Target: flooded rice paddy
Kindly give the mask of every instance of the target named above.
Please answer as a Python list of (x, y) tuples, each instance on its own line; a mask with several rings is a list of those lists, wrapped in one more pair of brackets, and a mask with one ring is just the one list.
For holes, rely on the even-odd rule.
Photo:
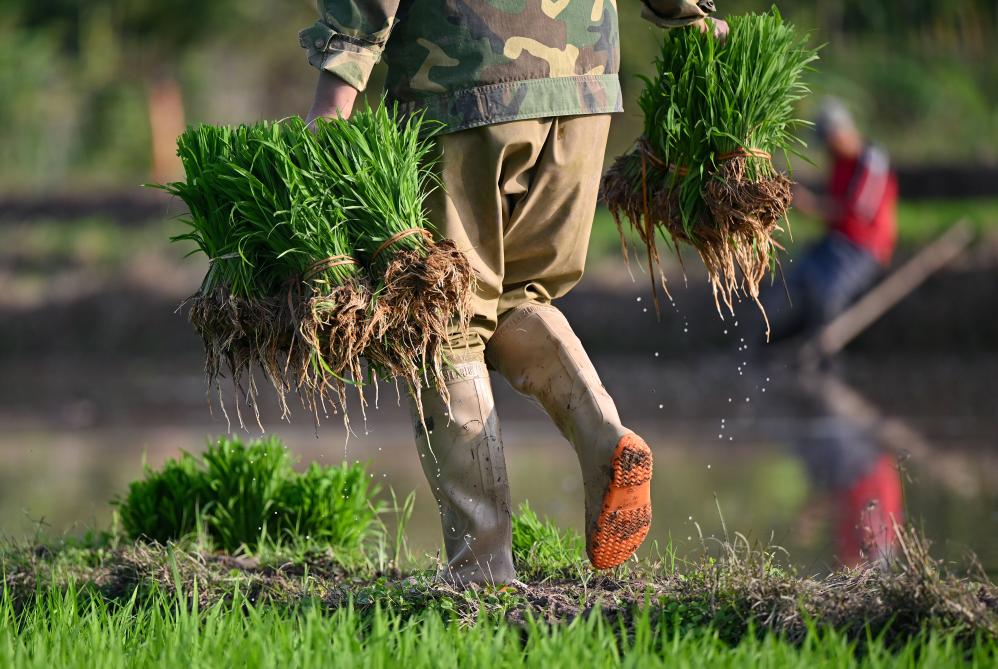
[[(920, 359), (845, 358), (830, 372), (805, 374), (776, 359), (753, 359), (740, 349), (734, 353), (677, 359), (651, 354), (620, 358), (601, 356), (595, 362), (626, 423), (647, 438), (655, 453), (653, 538), (661, 547), (671, 543), (681, 556), (700, 553), (702, 537), (720, 536), (723, 524), (761, 543), (782, 546), (806, 572), (820, 572), (839, 564), (843, 548), (836, 529), (849, 490), (877, 461), (889, 460), (903, 491), (906, 514), (934, 540), (937, 554), (960, 561), (973, 551), (990, 573), (998, 572), (998, 415), (993, 379), (998, 378), (998, 357)], [(210, 415), (196, 364), (156, 365), (127, 361), (116, 365), (52, 359), (41, 365), (5, 364), (0, 371), (0, 527), (6, 536), (22, 540), (107, 527), (113, 521), (110, 503), (148, 464), (155, 466), (183, 450), (198, 451), (209, 436), (224, 434), (227, 423), (217, 410)], [(337, 416), (324, 421), (316, 433), (306, 413), (299, 411), (289, 424), (265, 414), (267, 432), (281, 437), (302, 462), (366, 461), (374, 479), (403, 497), (414, 489), (417, 503), (406, 537), (416, 555), (436, 555), (440, 541), (435, 506), (418, 464), (405, 399), (398, 403), (393, 389), (383, 385), (379, 409), (370, 411), (366, 425), (355, 410), (350, 439)], [(574, 454), (542, 412), (493, 376), (515, 506), (527, 499), (535, 510), (577, 530), (582, 527), (582, 487)]]

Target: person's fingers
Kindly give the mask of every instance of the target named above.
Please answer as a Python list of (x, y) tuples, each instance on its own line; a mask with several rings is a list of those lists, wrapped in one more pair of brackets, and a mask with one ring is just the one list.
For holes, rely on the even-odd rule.
[(714, 31), (714, 35), (718, 40), (724, 41), (727, 39), (729, 32), (729, 27), (726, 21), (719, 19), (712, 19)]
[(339, 107), (317, 107), (313, 106), (309, 111), (305, 118), (305, 123), (309, 128), (314, 130), (316, 120), (321, 118), (327, 120), (348, 119), (352, 109), (343, 109)]

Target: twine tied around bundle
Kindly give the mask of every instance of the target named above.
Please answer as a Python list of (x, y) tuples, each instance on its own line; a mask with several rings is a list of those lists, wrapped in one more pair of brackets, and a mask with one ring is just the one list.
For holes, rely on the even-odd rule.
[[(680, 165), (673, 163), (666, 163), (662, 160), (646, 138), (642, 137), (637, 143), (636, 148), (643, 160), (646, 160), (659, 168), (674, 173), (679, 177), (686, 177), (690, 172), (690, 167), (686, 165)], [(714, 154), (714, 160), (718, 162), (724, 162), (738, 157), (767, 159), (772, 160), (772, 154), (762, 149), (751, 147), (739, 147), (733, 150), (724, 153)]]
[(306, 269), (302, 276), (302, 281), (308, 283), (322, 273), (330, 269), (337, 267), (356, 264), (356, 260), (347, 255), (334, 255), (315, 262)]
[(409, 228), (395, 234), (380, 245), (376, 251), (371, 255), (371, 262), (375, 261), (381, 253), (394, 244), (406, 238), (416, 235), (422, 235), (428, 241), (432, 241), (432, 235), (426, 230), (422, 228)]

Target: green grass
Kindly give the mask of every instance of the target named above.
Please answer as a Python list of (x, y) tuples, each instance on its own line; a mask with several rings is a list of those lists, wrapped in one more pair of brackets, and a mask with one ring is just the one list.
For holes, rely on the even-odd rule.
[[(845, 570), (820, 579), (801, 577), (772, 550), (750, 544), (744, 537), (707, 543), (700, 558), (682, 560), (669, 547), (609, 572), (594, 572), (584, 558), (582, 537), (553, 525), (524, 505), (513, 520), (513, 550), (521, 583), (510, 589), (489, 587), (460, 590), (434, 577), (438, 565), (407, 553), (404, 537), (413, 497), (383, 505), (361, 466), (312, 467), (303, 474), (294, 473), (281, 444), (273, 439), (246, 445), (222, 439), (200, 457), (186, 455), (134, 483), (119, 508), (126, 533), (116, 528), (50, 544), (0, 545), (0, 667), (289, 666), (715, 666), (987, 666), (997, 655), (998, 593), (984, 575), (960, 576), (929, 556), (927, 543), (909, 529), (898, 531), (903, 554), (886, 569)], [(161, 531), (165, 544), (130, 538)], [(387, 513), (397, 514), (394, 532), (380, 518)]]
[[(697, 644), (712, 641), (763, 652), (754, 642), (770, 633), (778, 647), (807, 649), (810, 639), (821, 652), (828, 638), (841, 640), (835, 653), (850, 654), (860, 646), (940, 652), (950, 643), (976, 653), (981, 635), (998, 633), (998, 592), (986, 576), (973, 568), (964, 576), (929, 555), (929, 543), (909, 528), (898, 529), (899, 554), (885, 566), (843, 571), (819, 578), (801, 577), (777, 550), (757, 545), (736, 533), (723, 540), (705, 539), (701, 556), (681, 559), (672, 548), (653, 545), (647, 558), (629, 561), (612, 572), (594, 572), (584, 555), (582, 538), (538, 516), (525, 504), (513, 519), (513, 553), (521, 583), (510, 589), (489, 587), (460, 590), (434, 577), (441, 564), (409, 553), (404, 539), (414, 497), (385, 505), (361, 466), (311, 467), (303, 474), (294, 473), (280, 443), (272, 439), (248, 445), (222, 439), (199, 457), (185, 455), (135, 482), (119, 506), (122, 527), (54, 543), (0, 544), (1, 627), (20, 629), (17, 639), (0, 640), (13, 653), (20, 642), (43, 653), (70, 643), (64, 627), (83, 631), (77, 642), (129, 656), (157, 644), (150, 639), (162, 633), (164, 652), (178, 635), (251, 633), (261, 619), (288, 632), (265, 628), (260, 634), (293, 635), (305, 618), (322, 627), (331, 618), (352, 631), (356, 652), (405, 652), (393, 646), (406, 628), (443, 645), (464, 643), (464, 633), (473, 628), (505, 639), (507, 621), (535, 636), (539, 655), (561, 651), (572, 661), (596, 661), (604, 650), (619, 660), (661, 651), (664, 643), (693, 643), (696, 652), (715, 652)], [(365, 636), (384, 615), (392, 634), (373, 634), (370, 650)], [(928, 633), (946, 642), (923, 648)], [(140, 651), (127, 646), (136, 636), (144, 638)], [(512, 639), (531, 648), (532, 639), (514, 635)], [(116, 651), (108, 646), (113, 638), (126, 645)], [(393, 531), (382, 517), (395, 513)], [(536, 626), (532, 620), (544, 620), (554, 627)]]
[(572, 530), (564, 530), (549, 519), (539, 517), (533, 510), (528, 503), (524, 501), (514, 518), (512, 529), (513, 553), (515, 562), (518, 566), (521, 577), (526, 577), (577, 573), (584, 555), (585, 545), (583, 537)]
[(132, 599), (112, 605), (71, 589), (64, 592), (43, 591), (35, 604), (18, 613), (7, 596), (0, 600), (0, 665), (14, 669), (33, 667), (287, 667), (521, 667), (822, 667), (953, 667), (993, 665), (998, 649), (994, 639), (982, 639), (969, 650), (948, 635), (925, 634), (893, 648), (876, 638), (857, 643), (831, 631), (810, 630), (798, 645), (770, 635), (750, 635), (731, 645), (707, 628), (686, 632), (667, 620), (644, 612), (624, 627), (598, 615), (577, 618), (566, 625), (551, 625), (529, 618), (516, 627), (485, 616), (467, 625), (436, 611), (409, 617), (379, 608), (365, 610), (349, 605), (328, 614), (317, 600), (307, 600), (291, 610), (256, 605), (251, 596), (236, 592), (229, 602), (220, 602), (203, 610), (163, 593), (144, 607)]

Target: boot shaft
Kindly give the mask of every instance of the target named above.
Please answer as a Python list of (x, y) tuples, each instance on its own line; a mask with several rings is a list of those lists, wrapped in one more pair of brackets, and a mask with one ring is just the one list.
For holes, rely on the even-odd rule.
[(509, 489), (500, 432), (487, 369), (481, 356), (455, 360), (444, 372), (450, 403), (430, 388), (422, 391), (422, 421), (414, 405), (412, 411), (420, 462), (439, 506), (448, 566), (444, 576), (460, 584), (477, 583), (506, 583), (514, 578), (511, 550), (511, 521)]

